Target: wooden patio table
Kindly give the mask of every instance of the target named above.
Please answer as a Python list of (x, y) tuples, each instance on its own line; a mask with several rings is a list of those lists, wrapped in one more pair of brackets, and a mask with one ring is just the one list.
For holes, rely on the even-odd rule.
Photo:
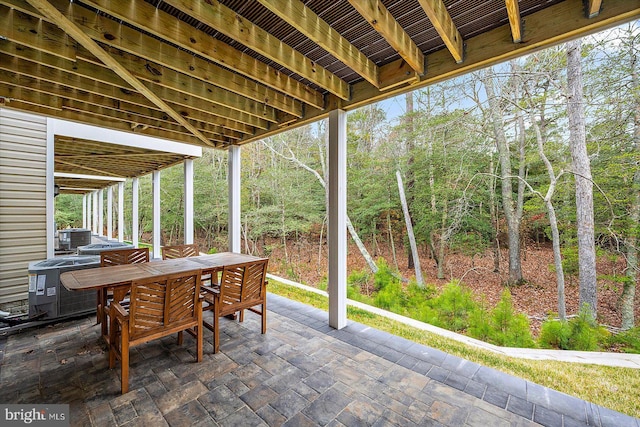
[[(162, 260), (155, 260), (145, 263), (120, 265), (71, 271), (61, 274), (60, 279), (65, 288), (71, 291), (92, 290), (98, 291), (105, 289), (112, 290), (114, 301), (121, 302), (129, 291), (132, 281), (166, 274), (179, 273), (198, 269), (202, 269), (202, 274), (214, 274), (225, 267), (265, 259), (259, 257), (233, 252), (220, 253), (193, 257)], [(102, 333), (107, 343), (109, 342), (108, 325), (102, 324)]]

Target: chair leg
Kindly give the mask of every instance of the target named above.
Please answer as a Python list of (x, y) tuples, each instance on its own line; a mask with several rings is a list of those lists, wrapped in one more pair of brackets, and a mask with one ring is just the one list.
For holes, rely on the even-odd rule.
[(116, 320), (112, 315), (110, 321), (111, 325), (109, 329), (109, 369), (113, 369), (114, 366), (116, 366), (116, 353), (118, 349), (118, 345), (117, 340), (118, 336), (117, 331), (118, 333), (117, 322)]
[(203, 315), (201, 307), (201, 302), (197, 309), (197, 321), (198, 325), (196, 327), (197, 351), (197, 361), (201, 363), (203, 356), (203, 318), (202, 320)]
[(267, 329), (267, 319), (266, 314), (267, 316), (266, 307), (266, 301), (265, 299), (262, 305), (262, 310), (261, 314), (262, 320), (262, 334), (265, 334)]
[(219, 349), (219, 321), (220, 315), (218, 306), (216, 304), (216, 307), (214, 307), (213, 316), (213, 353), (218, 353)]
[(122, 394), (128, 393), (129, 387), (129, 343), (128, 328), (124, 328), (121, 332), (121, 390)]
[(177, 335), (177, 342), (178, 346), (182, 346), (183, 342), (183, 331), (179, 331)]
[(241, 324), (244, 320), (244, 311), (246, 310), (240, 310), (239, 313), (239, 321)]

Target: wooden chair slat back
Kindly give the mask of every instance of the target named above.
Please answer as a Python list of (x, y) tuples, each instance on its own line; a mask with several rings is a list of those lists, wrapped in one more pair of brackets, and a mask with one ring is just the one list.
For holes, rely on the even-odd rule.
[(149, 248), (134, 248), (130, 249), (125, 249), (104, 251), (100, 253), (102, 267), (129, 264), (134, 264), (146, 262), (149, 262)]
[(171, 259), (198, 256), (200, 252), (197, 244), (183, 244), (185, 245), (166, 246), (162, 247), (162, 259)]
[(183, 322), (187, 323), (197, 320), (197, 301), (200, 293), (201, 269), (187, 272), (160, 276), (139, 280), (132, 282), (129, 313), (129, 330), (130, 340), (135, 340), (143, 336), (150, 335), (161, 331), (168, 326)]
[(220, 287), (221, 299), (223, 304), (232, 305), (238, 303), (242, 303), (253, 300), (258, 300), (262, 297), (262, 293), (264, 288), (263, 284), (265, 280), (268, 260), (260, 260), (262, 261), (251, 262), (224, 268)]

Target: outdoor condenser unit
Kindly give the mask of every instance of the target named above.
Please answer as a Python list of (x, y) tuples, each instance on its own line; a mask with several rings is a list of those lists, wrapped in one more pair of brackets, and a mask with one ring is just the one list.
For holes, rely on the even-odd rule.
[(59, 249), (69, 251), (75, 250), (78, 246), (89, 245), (91, 242), (91, 237), (92, 235), (91, 230), (87, 229), (76, 228), (67, 229), (59, 230), (58, 233)]
[(60, 283), (60, 275), (67, 271), (100, 267), (100, 256), (67, 256), (32, 262), (28, 265), (29, 280), (29, 318), (42, 320), (88, 313), (96, 310), (96, 291), (69, 291)]

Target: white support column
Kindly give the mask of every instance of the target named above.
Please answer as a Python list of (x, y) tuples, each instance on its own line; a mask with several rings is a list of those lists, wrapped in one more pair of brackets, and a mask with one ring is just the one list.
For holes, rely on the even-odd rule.
[(82, 224), (82, 228), (87, 228), (87, 202), (87, 194), (83, 194), (82, 199)]
[(157, 170), (152, 173), (153, 200), (152, 204), (153, 208), (153, 212), (152, 216), (153, 220), (152, 235), (152, 244), (153, 258), (160, 258), (160, 250), (161, 244), (160, 240), (161, 232), (160, 209), (160, 171)]
[(122, 242), (124, 239), (124, 182), (118, 182), (118, 217), (117, 221), (118, 235), (118, 241)]
[(103, 189), (99, 189), (101, 190), (98, 190), (98, 230), (97, 234), (100, 236), (103, 236), (104, 230), (104, 194)]
[(134, 247), (138, 247), (139, 241), (139, 178), (135, 177), (132, 180), (132, 239), (132, 243)]
[(241, 252), (241, 205), (240, 201), (241, 195), (241, 147), (233, 145), (229, 148), (228, 155), (228, 177), (229, 221), (228, 229), (229, 247), (229, 251), (234, 252)]
[(84, 228), (91, 230), (92, 228), (92, 192), (88, 192), (87, 195), (86, 207), (87, 211), (87, 220)]
[(192, 244), (194, 241), (194, 187), (193, 183), (194, 179), (194, 167), (192, 159), (186, 159), (184, 162), (184, 244)]
[(46, 137), (46, 145), (45, 172), (46, 176), (45, 201), (45, 216), (46, 250), (47, 258), (54, 258), (55, 250), (55, 206), (54, 191), (55, 181), (54, 175), (55, 165), (54, 154), (55, 136), (53, 119), (47, 118), (46, 123), (47, 130)]
[(109, 186), (107, 189), (107, 240), (112, 240), (113, 236), (113, 186)]
[(95, 234), (99, 234), (97, 233), (98, 227), (98, 191), (93, 191), (92, 196), (92, 233)]
[(329, 304), (329, 325), (339, 330), (347, 325), (346, 306), (347, 271), (346, 267), (347, 247), (346, 205), (347, 197), (347, 172), (346, 163), (347, 151), (346, 112), (342, 110), (333, 110), (329, 114), (328, 181), (328, 241), (329, 273), (328, 282)]

